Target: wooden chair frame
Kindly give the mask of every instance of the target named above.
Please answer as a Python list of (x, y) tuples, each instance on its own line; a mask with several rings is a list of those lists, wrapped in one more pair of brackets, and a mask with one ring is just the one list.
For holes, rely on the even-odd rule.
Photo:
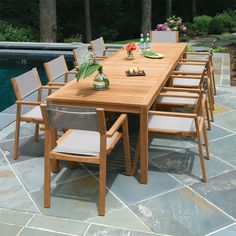
[[(208, 142), (208, 138), (205, 123), (204, 110), (204, 106), (206, 98), (205, 94), (203, 94), (199, 96), (199, 101), (194, 110), (194, 113), (181, 113), (175, 112), (153, 111), (149, 111), (149, 115), (168, 116), (186, 118), (192, 118), (194, 119), (196, 131), (188, 132), (184, 132), (180, 130), (172, 130), (174, 131), (168, 130), (162, 130), (153, 128), (153, 129), (148, 128), (148, 135), (154, 135), (158, 134), (169, 135), (173, 135), (177, 137), (197, 137), (200, 159), (203, 181), (207, 183), (207, 177), (205, 168), (204, 157), (202, 146), (201, 136), (202, 132), (204, 137), (205, 143), (206, 153), (206, 157), (209, 161), (210, 157)], [(139, 158), (140, 141), (140, 137), (138, 137), (138, 139), (135, 152), (135, 157), (133, 166), (132, 171), (132, 175), (136, 175), (135, 174), (137, 170), (137, 165)], [(197, 112), (200, 112), (200, 116), (198, 116)]]
[[(185, 98), (197, 98), (199, 97), (201, 93), (206, 94), (204, 90), (189, 88), (168, 87), (163, 87), (162, 91), (161, 92), (158, 96), (158, 97), (162, 97)], [(172, 103), (160, 103), (156, 100), (156, 101), (154, 105), (154, 110), (157, 110), (157, 107), (163, 107), (163, 106), (171, 108), (171, 111), (174, 107), (183, 108), (189, 108), (193, 109), (195, 106), (195, 104), (191, 104), (186, 102), (185, 104), (175, 102), (174, 104)], [(211, 128), (210, 118), (209, 113), (207, 99), (205, 99), (205, 112), (208, 125), (208, 130), (212, 129)], [(175, 93), (178, 92), (184, 93), (186, 94)]]
[[(78, 56), (76, 52), (76, 49), (73, 49), (72, 52), (74, 57), (76, 69), (78, 72), (80, 65)], [(102, 57), (96, 56), (95, 59), (99, 61), (101, 61), (107, 58), (108, 57)]]
[[(175, 43), (178, 43), (179, 41), (179, 32), (178, 31), (174, 31), (176, 34), (176, 39)], [(154, 31), (150, 31), (149, 35), (150, 33), (150, 42), (152, 42), (153, 36), (153, 32), (156, 32)], [(163, 30), (163, 32), (164, 32), (164, 31)], [(173, 31), (172, 30), (172, 32), (173, 32)], [(163, 43), (164, 43), (164, 42), (163, 41)]]
[[(103, 56), (97, 56), (96, 57), (97, 60), (102, 60), (107, 58), (106, 53), (109, 52), (116, 52), (119, 50), (115, 49), (108, 49), (104, 42), (103, 37), (98, 38), (96, 39), (102, 39), (104, 45)], [(94, 53), (96, 55), (96, 50), (95, 46), (93, 42), (93, 41), (94, 40), (90, 41), (90, 43), (92, 50)]]
[[(185, 52), (183, 59), (180, 61), (187, 62), (194, 62), (198, 63), (205, 62), (207, 63), (209, 68), (212, 81), (213, 85), (214, 93), (215, 96), (216, 94), (216, 86), (214, 72), (213, 61), (212, 57), (213, 57), (212, 53), (206, 52)], [(188, 59), (187, 57), (189, 55), (193, 55), (206, 56), (209, 58), (205, 60), (203, 59)]]
[(68, 82), (68, 75), (70, 74), (74, 74), (75, 76), (77, 75), (77, 71), (69, 71), (66, 63), (64, 55), (62, 55), (59, 57), (55, 59), (61, 58), (61, 61), (62, 59), (66, 70), (65, 69), (65, 73), (60, 76), (64, 76), (64, 83), (62, 82), (56, 82), (53, 80), (58, 79), (53, 77), (52, 72), (50, 68), (50, 61), (45, 63), (44, 62), (44, 67), (47, 75), (48, 81), (48, 85), (63, 85), (61, 86), (66, 85), (64, 84)]
[(14, 155), (14, 160), (18, 160), (19, 139), (20, 133), (20, 122), (28, 122), (35, 123), (35, 133), (34, 138), (36, 142), (38, 141), (39, 127), (40, 124), (43, 124), (43, 119), (36, 118), (32, 117), (23, 117), (22, 114), (22, 106), (40, 106), (40, 105), (42, 101), (42, 91), (43, 89), (50, 90), (58, 89), (61, 87), (53, 86), (42, 86), (41, 81), (40, 79), (36, 68), (32, 68), (35, 74), (38, 81), (39, 87), (38, 92), (37, 101), (31, 101), (23, 100), (24, 98), (20, 92), (20, 90), (18, 86), (16, 78), (12, 78), (11, 81), (17, 100), (16, 103), (17, 106), (16, 117), (15, 140), (14, 147), (14, 152), (13, 157)]
[[(100, 134), (100, 156), (89, 156), (72, 154), (62, 153), (52, 151), (56, 146), (70, 131), (69, 129), (58, 141), (57, 138), (57, 130), (50, 127), (47, 115), (46, 104), (41, 104), (41, 109), (45, 124), (45, 157), (44, 180), (44, 207), (49, 208), (51, 204), (50, 195), (50, 190), (51, 186), (50, 182), (51, 176), (51, 170), (50, 165), (51, 161), (57, 161), (58, 170), (59, 172), (59, 161), (64, 160), (76, 162), (90, 163), (99, 165), (99, 202), (98, 213), (101, 217), (105, 215), (105, 207), (106, 185), (106, 162), (107, 156), (121, 138), (123, 139), (124, 147), (125, 162), (126, 174), (131, 176), (130, 156), (129, 141), (128, 126), (127, 115), (123, 114), (120, 115), (113, 125), (108, 131), (106, 130), (105, 115), (103, 109), (97, 109), (98, 118), (99, 122)], [(111, 137), (116, 134), (116, 138), (107, 147), (107, 137)], [(118, 128), (122, 127), (122, 132), (118, 132)]]
[[(207, 95), (209, 103), (210, 113), (212, 123), (214, 120), (213, 114), (214, 108), (214, 95), (213, 91), (212, 82), (210, 78), (209, 80), (209, 76), (208, 72), (210, 71), (206, 67), (202, 73), (197, 72), (179, 71), (173, 71), (171, 78), (170, 76), (170, 80), (171, 82), (173, 78), (178, 78), (189, 79), (187, 78), (196, 79), (201, 79), (200, 86), (183, 86), (186, 87), (191, 88), (196, 88), (203, 89), (207, 91)], [(188, 62), (183, 62), (179, 64), (188, 65), (196, 65), (195, 63), (191, 62), (187, 63)], [(207, 87), (204, 86), (204, 81), (206, 81)], [(205, 63), (201, 63), (203, 64), (196, 64), (198, 65), (205, 65)], [(174, 83), (170, 82), (171, 86), (173, 86), (173, 84)]]

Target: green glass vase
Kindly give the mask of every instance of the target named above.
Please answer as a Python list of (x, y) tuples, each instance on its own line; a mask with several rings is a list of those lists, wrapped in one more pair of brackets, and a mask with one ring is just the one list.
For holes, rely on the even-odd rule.
[(94, 89), (99, 91), (106, 90), (109, 88), (109, 80), (105, 74), (101, 71), (99, 71), (94, 80), (93, 85)]

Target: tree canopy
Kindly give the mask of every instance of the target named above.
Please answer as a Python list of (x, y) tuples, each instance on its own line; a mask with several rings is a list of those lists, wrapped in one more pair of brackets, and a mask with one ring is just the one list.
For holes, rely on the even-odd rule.
[[(141, 30), (142, 14), (142, 0), (90, 0), (90, 14), (91, 20), (92, 38), (103, 36), (106, 41), (112, 41), (136, 38), (139, 36)], [(56, 0), (57, 20), (57, 41), (62, 42), (69, 38), (80, 38), (85, 41), (86, 37), (86, 29), (85, 0)], [(40, 37), (39, 0), (0, 0), (0, 19), (9, 23), (17, 27), (29, 28), (33, 32), (35, 41), (39, 41)], [(194, 11), (198, 15), (215, 15), (219, 12), (229, 9), (236, 9), (236, 0), (226, 0), (222, 1), (216, 0), (195, 0), (196, 5)], [(187, 0), (172, 0), (172, 15), (177, 15), (182, 17), (184, 21), (192, 21), (192, 7), (193, 1)], [(167, 12), (167, 0), (152, 0), (152, 16), (151, 27), (155, 28), (156, 24), (165, 21)]]

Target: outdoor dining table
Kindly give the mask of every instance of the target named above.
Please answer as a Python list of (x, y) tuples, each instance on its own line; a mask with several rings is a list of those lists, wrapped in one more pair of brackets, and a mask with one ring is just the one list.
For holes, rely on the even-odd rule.
[[(93, 80), (95, 75), (80, 81), (73, 80), (54, 93), (47, 97), (47, 103), (79, 106), (104, 108), (105, 111), (128, 113), (135, 113), (140, 115), (140, 171), (140, 182), (146, 184), (148, 180), (148, 112), (159, 93), (167, 81), (174, 69), (186, 50), (186, 43), (178, 43), (174, 44), (151, 44), (152, 51), (163, 54), (164, 58), (160, 59), (153, 59), (147, 58), (140, 54), (138, 51), (134, 53), (134, 60), (127, 60), (127, 56), (126, 51), (121, 50), (101, 62), (104, 72), (110, 80), (110, 86), (108, 90), (102, 91), (96, 91), (93, 87)], [(144, 70), (146, 74), (145, 76), (136, 76), (128, 77), (125, 72), (131, 67), (138, 67)]]

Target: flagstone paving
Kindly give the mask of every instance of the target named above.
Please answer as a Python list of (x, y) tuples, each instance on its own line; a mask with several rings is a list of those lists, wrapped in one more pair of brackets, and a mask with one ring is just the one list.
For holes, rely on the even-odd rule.
[[(158, 136), (150, 140), (149, 157), (149, 180), (147, 185), (140, 184), (138, 173), (132, 177), (124, 175), (124, 163), (122, 142), (108, 157), (107, 171), (106, 214), (103, 218), (97, 215), (98, 202), (98, 168), (92, 165), (80, 165), (74, 170), (69, 169), (67, 163), (63, 161), (61, 171), (57, 174), (53, 174), (51, 180), (52, 189), (51, 194), (51, 208), (43, 208), (43, 194), (44, 136), (41, 132), (39, 142), (33, 142), (34, 125), (25, 123), (21, 125), (20, 152), (18, 161), (13, 161), (13, 150), (15, 125), (13, 118), (15, 111), (15, 107), (10, 108), (0, 114), (1, 125), (0, 130), (0, 236), (7, 236), (97, 236), (151, 236), (158, 235), (187, 236), (209, 235), (220, 236), (236, 236), (236, 110), (236, 88), (229, 86), (229, 80), (228, 67), (228, 54), (214, 54), (214, 61), (217, 65), (216, 76), (217, 88), (215, 118), (212, 128), (208, 133), (211, 159), (205, 161), (208, 178), (208, 183), (202, 183), (199, 156), (196, 139), (182, 139), (165, 136)], [(130, 140), (132, 158), (134, 155), (134, 151), (138, 133), (133, 133), (135, 122), (131, 128)], [(135, 115), (129, 121), (136, 120)]]

